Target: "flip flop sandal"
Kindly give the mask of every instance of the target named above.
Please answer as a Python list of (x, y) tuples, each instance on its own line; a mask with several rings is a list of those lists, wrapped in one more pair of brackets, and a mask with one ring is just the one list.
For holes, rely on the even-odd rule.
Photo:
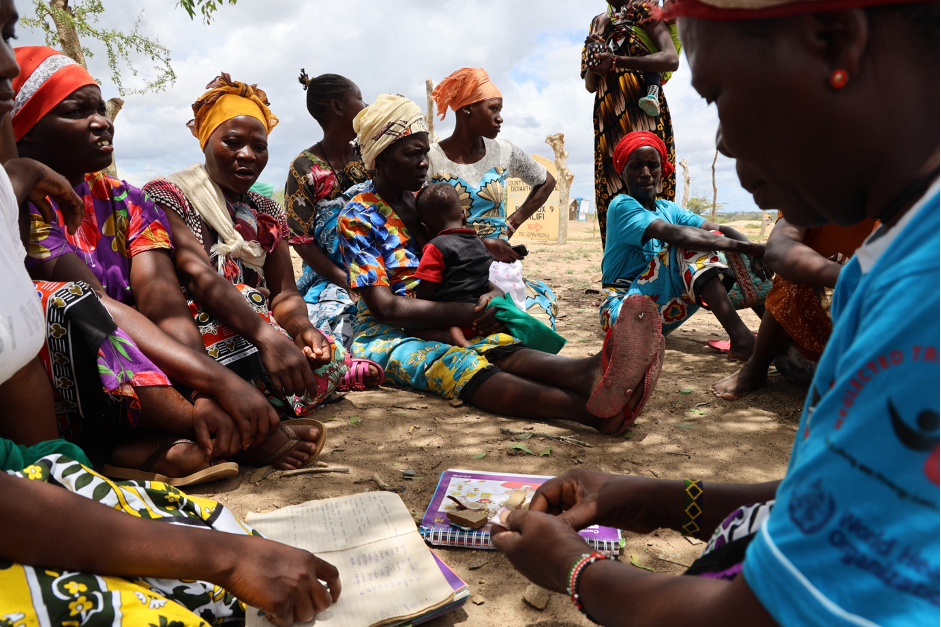
[(661, 336), (661, 346), (653, 362), (644, 375), (642, 396), (636, 407), (631, 411), (626, 405), (622, 411), (623, 421), (612, 431), (600, 430), (602, 434), (614, 436), (620, 436), (636, 421), (645, 406), (657, 384), (662, 368), (665, 352), (665, 338)]
[[(591, 414), (603, 418), (612, 418), (624, 409), (628, 399), (627, 390), (635, 390), (644, 380), (662, 349), (661, 319), (655, 303), (644, 295), (631, 295), (624, 299), (617, 321), (609, 330), (605, 338), (601, 356), (604, 374), (589, 399), (586, 408)], [(607, 357), (609, 342), (611, 342), (611, 356)]]
[(231, 462), (214, 462), (207, 468), (183, 477), (170, 477), (154, 472), (152, 469), (159, 457), (172, 447), (180, 443), (187, 443), (196, 444), (193, 440), (185, 439), (172, 439), (157, 448), (155, 452), (148, 457), (141, 469), (132, 469), (106, 465), (102, 467), (101, 474), (114, 479), (127, 480), (161, 482), (174, 487), (181, 487), (207, 483), (229, 478), (238, 475), (239, 469), (238, 464)]
[(279, 459), (292, 448), (301, 440), (295, 433), (291, 426), (301, 426), (316, 427), (319, 431), (319, 435), (316, 443), (316, 449), (307, 461), (300, 467), (303, 468), (313, 465), (320, 454), (324, 446), (326, 438), (326, 430), (322, 422), (315, 419), (308, 419), (302, 418), (282, 421), (279, 425), (279, 428), (289, 439), (277, 450), (254, 464), (256, 467), (261, 468), (270, 465)]
[(379, 380), (376, 387), (381, 386), (385, 379), (385, 373), (382, 367), (374, 361), (363, 358), (351, 358), (347, 355), (346, 362), (348, 369), (337, 389), (343, 392), (352, 390), (357, 391), (368, 389), (364, 382), (365, 377), (369, 376), (369, 367), (373, 366), (377, 369)]
[[(720, 353), (725, 354), (729, 353), (731, 344), (730, 340), (710, 340), (706, 342), (708, 347)], [(757, 336), (757, 332), (753, 335)]]

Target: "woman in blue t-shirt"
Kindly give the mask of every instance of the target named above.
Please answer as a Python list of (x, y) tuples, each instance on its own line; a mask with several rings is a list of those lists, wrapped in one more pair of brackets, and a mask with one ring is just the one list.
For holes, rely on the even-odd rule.
[[(617, 319), (624, 297), (631, 294), (642, 294), (652, 299), (660, 310), (664, 335), (677, 328), (702, 306), (707, 305), (728, 333), (731, 341), (730, 359), (747, 360), (753, 353), (755, 338), (734, 310), (754, 303), (738, 298), (730, 301), (729, 290), (736, 286), (736, 278), (720, 251), (752, 256), (751, 268), (756, 277), (770, 286), (770, 273), (763, 264), (764, 245), (752, 243), (742, 234), (730, 227), (717, 225), (669, 201), (657, 198), (658, 182), (673, 170), (664, 142), (655, 134), (647, 131), (635, 131), (625, 136), (615, 148), (614, 165), (625, 183), (628, 193), (617, 196), (609, 206), (607, 215), (608, 237), (602, 264), (604, 295), (600, 313), (603, 329), (608, 330)], [(743, 287), (747, 290), (753, 287), (750, 281)]]

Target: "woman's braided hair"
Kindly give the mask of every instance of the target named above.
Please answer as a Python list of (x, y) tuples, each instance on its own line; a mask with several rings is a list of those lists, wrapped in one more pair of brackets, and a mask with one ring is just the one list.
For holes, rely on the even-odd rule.
[(309, 78), (304, 69), (302, 69), (299, 77), (299, 81), (307, 92), (307, 108), (311, 116), (319, 122), (325, 121), (331, 102), (340, 98), (353, 87), (352, 81), (340, 75), (334, 74), (323, 74), (314, 78)]

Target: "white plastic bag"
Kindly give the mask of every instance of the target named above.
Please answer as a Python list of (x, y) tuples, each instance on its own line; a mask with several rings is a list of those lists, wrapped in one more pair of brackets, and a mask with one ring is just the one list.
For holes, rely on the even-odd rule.
[(491, 265), (490, 270), (490, 280), (508, 295), (521, 310), (525, 310), (526, 288), (523, 278), (523, 270), (521, 261), (518, 260), (511, 263), (494, 261)]

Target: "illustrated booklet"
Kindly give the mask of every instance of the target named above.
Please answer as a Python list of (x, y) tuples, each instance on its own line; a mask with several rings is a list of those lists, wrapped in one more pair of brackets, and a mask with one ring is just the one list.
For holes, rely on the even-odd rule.
[[(457, 511), (462, 507), (448, 496), (465, 503), (472, 502), (485, 506), (490, 520), (500, 509), (510, 492), (522, 490), (527, 492), (527, 502), (531, 499), (537, 488), (552, 477), (537, 475), (527, 475), (456, 469), (449, 469), (442, 474), (428, 508), (421, 522), (420, 531), (425, 540), (433, 545), (464, 547), (480, 549), (494, 549), (490, 537), (490, 523), (476, 530), (463, 529), (449, 522), (447, 513)], [(610, 555), (618, 554), (623, 544), (619, 530), (596, 525), (582, 530), (580, 534), (592, 548)]]

